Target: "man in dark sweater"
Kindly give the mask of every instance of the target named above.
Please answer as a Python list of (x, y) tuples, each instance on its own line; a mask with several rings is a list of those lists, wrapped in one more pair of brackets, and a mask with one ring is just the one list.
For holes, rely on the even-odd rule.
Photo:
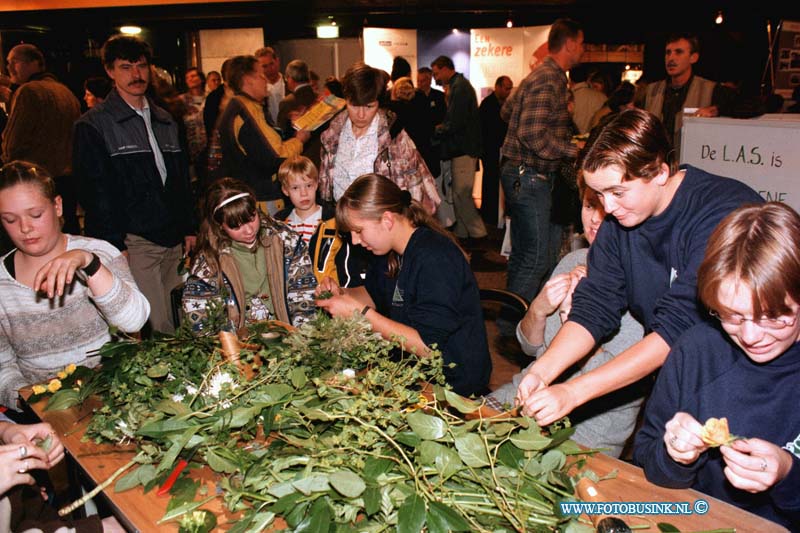
[[(607, 124), (587, 147), (583, 162), (583, 174), (587, 185), (602, 199), (606, 212), (611, 215), (602, 226), (589, 254), (588, 275), (576, 288), (569, 317), (545, 353), (536, 362), (520, 385), (518, 395), (526, 413), (534, 415), (540, 424), (552, 423), (588, 401), (635, 382), (658, 369), (681, 334), (707, 317), (697, 302), (697, 270), (702, 260), (708, 238), (720, 220), (740, 205), (763, 201), (757, 193), (742, 183), (710, 174), (690, 166), (681, 168), (669, 163), (670, 144), (664, 127), (652, 114), (639, 110), (630, 110), (620, 114)], [(567, 383), (548, 386), (569, 366), (594, 350), (595, 346), (617, 329), (626, 308), (645, 327), (646, 337), (604, 365)]]

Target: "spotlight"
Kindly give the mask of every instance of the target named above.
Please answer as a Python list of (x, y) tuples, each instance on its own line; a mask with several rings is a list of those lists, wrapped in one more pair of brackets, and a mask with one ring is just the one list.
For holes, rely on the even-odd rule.
[(511, 18), (509, 18), (506, 23), (506, 27), (508, 28), (512, 28), (513, 26), (513, 22)]
[(715, 19), (715, 23), (718, 25), (722, 24), (724, 19), (723, 20), (723, 15), (722, 11), (718, 11)]
[(454, 34), (458, 34), (460, 33), (458, 29), (454, 28), (452, 30), (453, 35)]
[(120, 32), (127, 35), (137, 35), (141, 33), (142, 32), (142, 28), (137, 26), (123, 26), (121, 27), (120, 28)]

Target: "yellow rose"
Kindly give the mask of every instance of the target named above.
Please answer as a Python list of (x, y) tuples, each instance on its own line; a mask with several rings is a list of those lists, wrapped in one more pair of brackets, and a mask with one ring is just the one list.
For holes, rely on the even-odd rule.
[(75, 372), (76, 368), (76, 365), (74, 364), (69, 364), (65, 369), (65, 370), (68, 376)]
[(52, 393), (54, 393), (60, 389), (62, 385), (60, 380), (58, 379), (55, 379), (51, 380), (47, 387), (47, 390)]
[(34, 385), (32, 388), (34, 394), (42, 394), (47, 391), (47, 387), (43, 385)]
[(57, 373), (57, 377), (61, 380), (66, 379), (67, 375), (68, 375), (66, 372), (62, 371)]

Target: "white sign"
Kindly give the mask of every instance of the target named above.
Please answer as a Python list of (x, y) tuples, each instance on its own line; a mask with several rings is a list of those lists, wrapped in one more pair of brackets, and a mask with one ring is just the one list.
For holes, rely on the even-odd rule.
[(479, 102), (493, 90), (496, 79), (503, 75), (510, 77), (516, 87), (542, 59), (547, 56), (547, 37), (551, 26), (536, 26), (520, 28), (483, 28), (471, 30), (470, 49), (470, 81), (478, 93)]
[(767, 201), (782, 201), (800, 213), (800, 117), (794, 118), (789, 115), (767, 115), (754, 119), (705, 118), (685, 117), (683, 121), (681, 149), (681, 162), (690, 164), (713, 174), (737, 179), (751, 186)]
[(523, 65), (524, 57), (523, 28), (482, 28), (471, 30), (470, 49), (470, 81), (478, 93), (480, 100), (493, 90), (496, 79), (501, 76), (508, 76), (517, 84), (527, 72)]
[(417, 30), (409, 29), (375, 28), (364, 28), (363, 32), (364, 48), (364, 62), (373, 67), (391, 73), (393, 59), (398, 56), (405, 58), (411, 65), (412, 77), (416, 75), (417, 65)]

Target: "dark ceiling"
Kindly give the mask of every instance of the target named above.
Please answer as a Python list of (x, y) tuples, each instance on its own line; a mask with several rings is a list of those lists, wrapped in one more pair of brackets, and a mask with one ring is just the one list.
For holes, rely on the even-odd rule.
[[(697, 33), (703, 46), (698, 72), (714, 79), (743, 79), (755, 86), (760, 83), (768, 52), (767, 21), (771, 21), (774, 27), (782, 20), (800, 20), (800, 2), (780, 2), (769, 0), (748, 3), (702, 0), (675, 0), (667, 2), (568, 0), (274, 0), (270, 1), (192, 4), (139, 7), (3, 12), (0, 16), (0, 45), (4, 51), (20, 41), (35, 42), (48, 52), (49, 64), (66, 64), (64, 72), (77, 69), (75, 76), (83, 76), (89, 68), (97, 69), (96, 48), (122, 24), (136, 24), (146, 28), (151, 42), (163, 62), (178, 71), (186, 66), (186, 44), (188, 33), (201, 29), (261, 26), (267, 43), (286, 39), (315, 37), (315, 25), (332, 17), (339, 24), (341, 37), (358, 37), (365, 26), (431, 29), (503, 27), (509, 17), (519, 26), (548, 24), (558, 17), (572, 17), (584, 24), (587, 43), (599, 44), (641, 43), (645, 45), (645, 76), (663, 77), (663, 48), (665, 37), (676, 30)], [(725, 23), (717, 26), (712, 19), (721, 8), (725, 16)]]

